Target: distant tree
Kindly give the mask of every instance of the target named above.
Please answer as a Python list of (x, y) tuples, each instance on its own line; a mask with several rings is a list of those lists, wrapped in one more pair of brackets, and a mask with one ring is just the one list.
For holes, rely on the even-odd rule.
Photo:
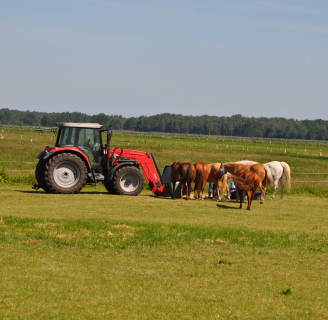
[(125, 121), (124, 125), (124, 129), (127, 130), (135, 130), (136, 123), (136, 119), (134, 118), (129, 118)]
[(0, 124), (13, 125), (34, 125), (51, 126), (58, 122), (95, 122), (106, 126), (111, 125), (113, 129), (118, 130), (122, 129), (148, 132), (151, 131), (175, 133), (185, 133), (237, 136), (277, 138), (287, 138), (328, 140), (328, 121), (320, 119), (314, 120), (299, 120), (280, 118), (262, 118), (247, 117), (237, 114), (230, 117), (220, 117), (204, 115), (202, 116), (184, 116), (180, 114), (171, 114), (167, 113), (150, 116), (144, 116), (127, 118), (117, 115), (107, 115), (103, 113), (96, 114), (91, 116), (80, 112), (73, 112), (51, 113), (11, 110), (4, 108), (0, 110)]
[(25, 125), (29, 125), (34, 126), (32, 125), (37, 125), (36, 115), (35, 117), (34, 113), (27, 111), (24, 116), (23, 121), (23, 122)]
[(44, 126), (51, 126), (55, 124), (52, 119), (49, 115), (44, 115), (41, 120), (41, 125)]

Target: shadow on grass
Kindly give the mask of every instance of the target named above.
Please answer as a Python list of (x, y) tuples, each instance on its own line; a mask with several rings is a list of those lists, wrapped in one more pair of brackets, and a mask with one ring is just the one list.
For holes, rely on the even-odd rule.
[(155, 198), (163, 200), (174, 200), (172, 201), (177, 200), (187, 200), (184, 198), (176, 198), (172, 199), (171, 196), (167, 197), (163, 196), (158, 196), (154, 194), (150, 194), (152, 195), (145, 195), (151, 197), (151, 198)]
[[(186, 197), (181, 198), (175, 197), (177, 198), (172, 199), (171, 196), (167, 197), (163, 196), (159, 196), (153, 194), (149, 195), (145, 195), (153, 198), (156, 198), (164, 200), (172, 200), (172, 201), (177, 200), (191, 201), (195, 201), (195, 200), (194, 198), (189, 198), (191, 199), (187, 200)], [(196, 200), (197, 201), (203, 201), (199, 199), (200, 200)], [(211, 199), (210, 199), (210, 201), (215, 201)], [(207, 199), (202, 199), (205, 200), (209, 200)]]
[(93, 192), (87, 192), (83, 191), (77, 194), (102, 194), (107, 195), (118, 196), (120, 196), (116, 194), (112, 194), (108, 192), (101, 192), (97, 191)]
[[(53, 193), (46, 192), (44, 191), (34, 191), (18, 190), (13, 190), (16, 192), (31, 194), (43, 194), (52, 195)], [(84, 192), (77, 193), (81, 195), (85, 194), (89, 195), (87, 194), (101, 194), (114, 195), (107, 192), (97, 192), (99, 191), (91, 192), (86, 192), (82, 191)]]
[(31, 194), (48, 194), (47, 192), (41, 191), (34, 191), (18, 190), (14, 190), (14, 192), (26, 193)]
[(238, 207), (233, 207), (222, 204), (217, 204), (215, 205), (219, 208), (226, 209), (235, 209), (239, 210), (240, 209), (238, 205)]

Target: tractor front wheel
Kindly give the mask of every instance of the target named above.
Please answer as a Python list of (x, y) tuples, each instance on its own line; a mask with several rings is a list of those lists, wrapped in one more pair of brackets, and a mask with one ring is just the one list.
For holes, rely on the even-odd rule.
[(122, 195), (136, 196), (143, 190), (144, 184), (144, 177), (138, 168), (131, 166), (127, 166), (121, 168), (116, 171), (112, 180), (113, 182), (113, 188), (116, 193)]
[(86, 167), (84, 163), (80, 158), (73, 154), (63, 153), (55, 156), (47, 162), (44, 168), (44, 173), (43, 177), (46, 188), (48, 188), (50, 192), (54, 193), (67, 194), (77, 193), (83, 188), (86, 183), (87, 179), (87, 171)]

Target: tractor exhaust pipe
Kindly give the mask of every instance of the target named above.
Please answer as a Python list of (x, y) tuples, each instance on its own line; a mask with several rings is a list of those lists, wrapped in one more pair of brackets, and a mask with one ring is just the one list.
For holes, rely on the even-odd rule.
[(109, 158), (110, 156), (110, 141), (112, 136), (112, 132), (110, 131), (111, 127), (111, 126), (108, 127), (107, 138), (107, 145), (106, 143), (107, 151), (106, 166), (106, 170), (108, 174), (110, 170)]

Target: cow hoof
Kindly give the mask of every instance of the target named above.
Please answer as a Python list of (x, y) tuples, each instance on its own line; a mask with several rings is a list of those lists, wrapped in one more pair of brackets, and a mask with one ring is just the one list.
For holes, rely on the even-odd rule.
[(260, 204), (263, 204), (265, 202), (261, 201)]

